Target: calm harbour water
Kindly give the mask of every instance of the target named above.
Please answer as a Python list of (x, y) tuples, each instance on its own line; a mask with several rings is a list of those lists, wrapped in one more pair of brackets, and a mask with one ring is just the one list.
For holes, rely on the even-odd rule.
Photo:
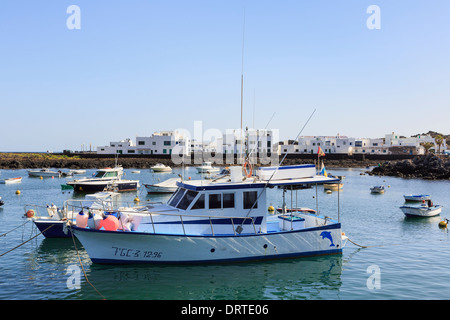
[[(62, 193), (60, 185), (73, 178), (43, 179), (28, 177), (27, 170), (1, 170), (0, 179), (23, 176), (22, 184), (8, 185), (0, 184), (0, 196), (6, 202), (0, 209), (0, 234), (8, 233), (0, 238), (0, 287), (0, 299), (29, 299), (33, 300), (54, 299), (121, 299), (250, 300), (308, 300), (337, 299), (345, 300), (404, 299), (450, 299), (450, 269), (448, 264), (450, 255), (450, 238), (448, 230), (439, 228), (438, 223), (444, 218), (450, 218), (450, 181), (432, 181), (359, 175), (367, 169), (328, 169), (331, 173), (345, 176), (344, 187), (340, 193), (340, 208), (339, 215), (343, 230), (352, 241), (369, 248), (361, 248), (347, 241), (342, 255), (267, 262), (201, 266), (105, 266), (92, 264), (80, 243), (73, 244), (72, 239), (46, 239), (41, 235), (9, 253), (3, 254), (38, 233), (31, 222), (24, 225), (24, 206), (28, 204), (46, 205), (53, 203), (59, 207), (67, 199), (78, 196), (71, 193)], [(445, 206), (440, 216), (432, 218), (406, 218), (399, 208), (404, 203), (402, 194), (423, 193), (431, 194), (435, 203)], [(326, 194), (320, 186), (317, 191), (320, 214), (338, 219), (337, 192)], [(141, 184), (172, 178), (181, 171), (175, 168), (174, 173), (153, 173), (148, 169), (141, 169), (139, 174), (131, 173), (132, 169), (126, 169), (126, 178), (140, 180)], [(71, 269), (80, 267), (76, 247), (89, 281), (98, 291), (94, 290), (82, 275), (79, 289), (70, 287)], [(142, 201), (166, 201), (169, 196), (149, 196), (142, 185), (141, 191), (121, 194), (121, 200), (133, 201), (137, 194)], [(298, 191), (297, 195), (299, 206), (316, 208), (315, 189)], [(280, 206), (282, 198), (280, 189), (271, 189), (267, 205)], [(376, 195), (370, 193), (370, 187), (381, 184), (386, 186), (386, 194)], [(198, 177), (194, 168), (188, 168), (186, 176)], [(87, 170), (86, 177), (95, 171)], [(290, 205), (290, 191), (286, 202)], [(15, 194), (17, 189), (21, 191), (20, 195)]]

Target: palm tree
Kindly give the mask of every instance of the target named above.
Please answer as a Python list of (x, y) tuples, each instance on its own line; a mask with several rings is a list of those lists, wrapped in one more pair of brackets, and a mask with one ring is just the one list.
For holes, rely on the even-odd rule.
[(441, 145), (443, 144), (443, 139), (444, 139), (442, 135), (438, 134), (439, 135), (436, 135), (434, 139), (435, 139), (435, 142), (438, 146), (438, 153), (440, 154)]
[(429, 153), (429, 149), (434, 146), (434, 144), (430, 142), (423, 142), (419, 144), (422, 145), (425, 149), (425, 154), (428, 154)]

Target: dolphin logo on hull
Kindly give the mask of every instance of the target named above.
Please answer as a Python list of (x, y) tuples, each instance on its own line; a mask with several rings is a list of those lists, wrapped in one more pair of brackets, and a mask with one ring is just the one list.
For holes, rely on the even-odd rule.
[(336, 246), (335, 245), (332, 238), (331, 233), (332, 232), (327, 231), (323, 231), (322, 233), (321, 231), (320, 237), (321, 235), (322, 239), (326, 239), (330, 240), (331, 244), (330, 245), (330, 247)]

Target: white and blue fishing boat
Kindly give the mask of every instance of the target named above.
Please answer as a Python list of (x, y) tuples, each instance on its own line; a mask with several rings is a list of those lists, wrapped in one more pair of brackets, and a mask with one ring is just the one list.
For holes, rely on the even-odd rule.
[[(229, 181), (215, 181), (193, 180), (179, 182), (177, 190), (166, 204), (152, 206), (142, 211), (130, 209), (116, 213), (118, 223), (115, 228), (109, 229), (84, 228), (68, 224), (67, 228), (78, 238), (94, 263), (107, 264), (185, 264), (190, 263), (201, 264), (303, 257), (308, 256), (342, 254), (343, 240), (340, 222), (325, 216), (321, 216), (308, 212), (292, 212), (273, 215), (267, 213), (266, 196), (268, 191), (275, 187), (291, 190), (303, 189), (305, 185), (337, 183), (339, 179), (315, 175), (315, 165), (298, 165), (292, 166), (261, 168), (256, 175), (249, 178), (242, 175), (242, 167), (232, 167)], [(339, 215), (338, 206), (334, 213)]]
[(89, 193), (100, 192), (107, 188), (117, 188), (118, 192), (131, 191), (136, 191), (140, 187), (139, 180), (134, 180), (122, 179), (123, 174), (123, 169), (121, 166), (117, 166), (113, 168), (107, 168), (99, 169), (95, 172), (91, 178), (85, 178), (77, 179), (70, 181), (66, 182), (66, 185), (72, 186), (75, 192)]
[[(73, 235), (69, 232), (65, 232), (65, 226), (68, 220), (75, 225), (76, 223), (76, 218), (81, 212), (87, 216), (97, 213), (102, 216), (107, 212), (113, 212), (115, 208), (119, 203), (118, 201), (119, 193), (111, 191), (106, 191), (88, 195), (87, 194), (83, 200), (74, 199), (66, 200), (61, 208), (59, 208), (53, 204), (44, 206), (42, 205), (25, 205), (25, 217), (31, 219), (43, 236), (47, 238), (69, 238)], [(43, 210), (46, 214), (42, 214)]]

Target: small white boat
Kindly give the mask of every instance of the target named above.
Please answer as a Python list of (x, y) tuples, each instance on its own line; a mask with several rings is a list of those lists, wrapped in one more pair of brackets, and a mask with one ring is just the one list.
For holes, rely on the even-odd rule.
[(440, 205), (433, 205), (430, 199), (426, 203), (424, 199), (421, 205), (404, 205), (400, 207), (400, 208), (405, 215), (409, 217), (431, 217), (436, 216), (440, 214), (442, 210), (442, 206)]
[(171, 178), (169, 179), (159, 183), (153, 184), (144, 184), (145, 188), (146, 188), (148, 193), (150, 194), (157, 193), (172, 193), (176, 191), (177, 189), (177, 182), (181, 182), (181, 178)]
[(339, 190), (343, 188), (343, 183), (335, 183), (331, 184), (324, 184), (324, 190), (330, 190), (334, 191)]
[(28, 172), (29, 176), (38, 177), (60, 177), (61, 175), (61, 171), (54, 171), (47, 168), (43, 168), (45, 169), (35, 170), (28, 170)]
[(73, 173), (71, 174), (85, 174), (86, 172), (86, 170), (82, 169), (73, 169), (68, 171)]
[(383, 186), (375, 186), (371, 188), (370, 189), (371, 193), (379, 194), (383, 194), (385, 191), (385, 187)]
[(173, 170), (170, 167), (160, 163), (159, 163), (155, 165), (150, 168), (151, 170), (152, 168), (153, 172), (170, 172)]
[(10, 184), (21, 183), (22, 179), (22, 177), (15, 177), (17, 178), (12, 178), (4, 179), (0, 180), (0, 184)]
[(203, 162), (201, 166), (197, 167), (196, 168), (198, 173), (210, 173), (219, 172), (220, 170), (220, 168), (214, 167), (212, 166), (212, 162)]
[(410, 194), (408, 195), (404, 195), (405, 202), (406, 201), (420, 201), (427, 200), (431, 199), (431, 196), (426, 194), (418, 194), (416, 195)]

